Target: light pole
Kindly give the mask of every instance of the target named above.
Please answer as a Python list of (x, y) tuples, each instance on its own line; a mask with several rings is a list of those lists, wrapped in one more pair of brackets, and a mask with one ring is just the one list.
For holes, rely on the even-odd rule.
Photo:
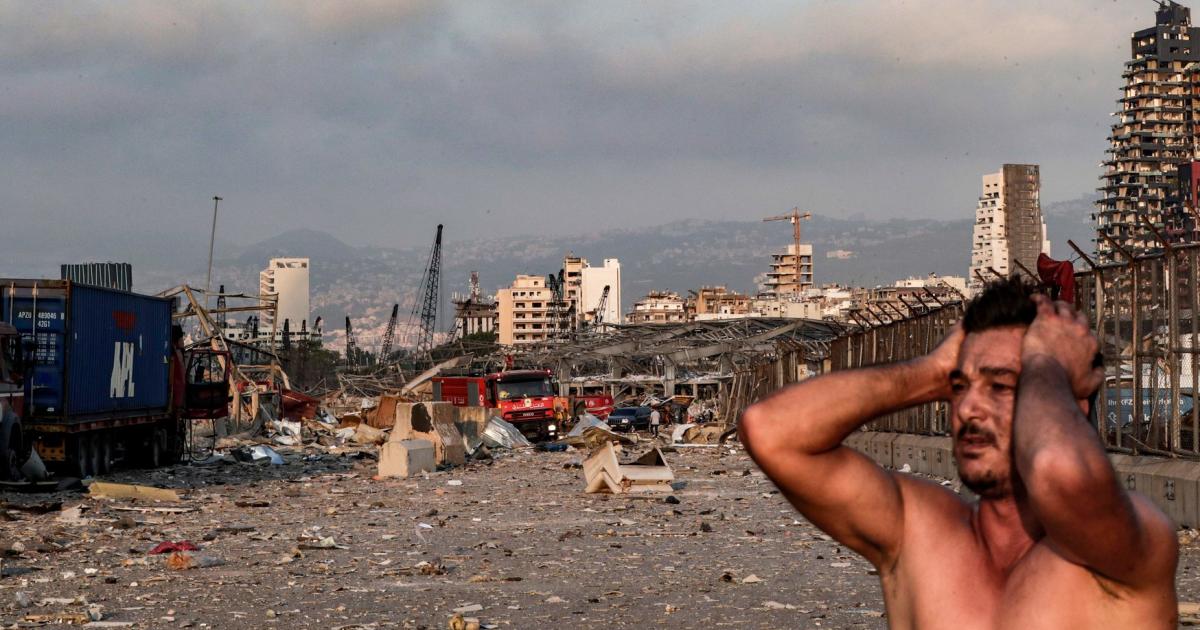
[(218, 205), (222, 198), (218, 196), (213, 196), (214, 205), (211, 234), (210, 235), (210, 247), (208, 261), (208, 267), (205, 291), (205, 309), (208, 310), (209, 300), (209, 295), (211, 287), (211, 277), (213, 256), (215, 237), (215, 229), (217, 217)]

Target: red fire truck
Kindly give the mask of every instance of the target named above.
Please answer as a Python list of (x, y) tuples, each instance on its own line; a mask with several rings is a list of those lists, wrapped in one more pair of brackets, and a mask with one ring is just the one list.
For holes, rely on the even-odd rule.
[(434, 400), (450, 402), (456, 406), (492, 408), (496, 410), (501, 418), (517, 427), (527, 437), (533, 440), (553, 440), (566, 430), (565, 425), (584, 413), (590, 413), (601, 419), (606, 418), (613, 408), (612, 396), (598, 395), (563, 397), (557, 395), (558, 385), (550, 370), (512, 370), (485, 375), (455, 376), (439, 376), (432, 379)]

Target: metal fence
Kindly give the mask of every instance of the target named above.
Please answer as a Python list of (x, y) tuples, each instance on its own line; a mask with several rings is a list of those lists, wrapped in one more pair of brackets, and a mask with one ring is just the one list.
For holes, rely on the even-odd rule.
[(1173, 246), (1160, 253), (1134, 257), (1125, 255), (1123, 261), (1098, 266), (1085, 258), (1091, 269), (1076, 274), (1077, 291), (1076, 306), (1087, 314), (1101, 342), (1106, 378), (1099, 394), (1093, 420), (1107, 447), (1114, 451), (1200, 458), (1196, 437), (1200, 420), (1194, 400), (1197, 389), (1197, 351), (1200, 334), (1195, 315), (1198, 307), (1198, 264), (1200, 260), (1200, 244)]
[[(827, 369), (834, 370), (848, 369), (906, 360), (927, 354), (938, 345), (962, 315), (962, 303), (953, 303), (934, 310), (845, 335), (831, 344), (831, 354)], [(950, 433), (946, 404), (931, 403), (911, 408), (881, 417), (870, 424), (871, 430), (892, 431), (930, 435), (942, 435)]]
[[(811, 347), (780, 347), (772, 359), (735, 373), (721, 417), (729, 419), (736, 418), (746, 406), (779, 389), (815, 374), (910, 359), (928, 353), (944, 338), (950, 328), (962, 317), (961, 303), (949, 303), (903, 319), (885, 320), (848, 330), (828, 343), (827, 350), (820, 356), (815, 355)], [(925, 434), (947, 434), (948, 428), (945, 405), (929, 404), (885, 416), (871, 423), (873, 429)]]
[[(1200, 459), (1200, 407), (1194, 403), (1200, 383), (1200, 325), (1196, 315), (1200, 308), (1200, 244), (1177, 245), (1158, 253), (1134, 257), (1126, 255), (1124, 261), (1098, 265), (1083, 255), (1090, 269), (1076, 273), (1076, 306), (1087, 315), (1101, 342), (1106, 378), (1096, 398), (1091, 420), (1110, 451)], [(800, 349), (782, 352), (772, 361), (738, 374), (735, 400), (725, 417), (734, 417), (748, 404), (811, 373), (853, 368), (913, 358), (931, 351), (962, 314), (962, 305), (951, 304), (903, 319), (850, 331), (831, 342), (827, 359), (816, 363)], [(930, 435), (949, 434), (947, 410), (944, 404), (929, 404), (886, 416), (871, 423), (871, 429)]]

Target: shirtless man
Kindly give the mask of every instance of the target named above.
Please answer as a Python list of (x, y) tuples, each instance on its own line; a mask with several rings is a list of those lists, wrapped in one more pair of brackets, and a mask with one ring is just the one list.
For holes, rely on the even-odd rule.
[[(968, 306), (962, 323), (930, 354), (907, 362), (831, 373), (788, 387), (745, 410), (739, 434), (750, 454), (788, 499), (810, 521), (878, 567), (891, 628), (1006, 629), (1175, 628), (1177, 613), (1174, 580), (1178, 549), (1172, 522), (1146, 498), (1123, 489), (1094, 430), (1086, 418), (1088, 397), (1097, 390), (1104, 374), (1092, 364), (1099, 345), (1083, 317), (1065, 302), (1052, 302), (1016, 279), (992, 285)], [(883, 469), (840, 442), (865, 423), (883, 414), (938, 400), (949, 401), (958, 475), (981, 499), (971, 503), (933, 482)]]

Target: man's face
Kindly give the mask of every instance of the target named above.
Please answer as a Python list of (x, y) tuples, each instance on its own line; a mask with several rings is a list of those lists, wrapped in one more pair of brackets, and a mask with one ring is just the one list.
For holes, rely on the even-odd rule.
[(1021, 345), (1026, 326), (1012, 326), (991, 329), (966, 335), (960, 350), (958, 369), (951, 373), (951, 383), (954, 394), (951, 400), (951, 414), (954, 448), (959, 477), (969, 489), (983, 497), (1002, 497), (1011, 493), (1011, 442), (1017, 383), (1021, 365)]

